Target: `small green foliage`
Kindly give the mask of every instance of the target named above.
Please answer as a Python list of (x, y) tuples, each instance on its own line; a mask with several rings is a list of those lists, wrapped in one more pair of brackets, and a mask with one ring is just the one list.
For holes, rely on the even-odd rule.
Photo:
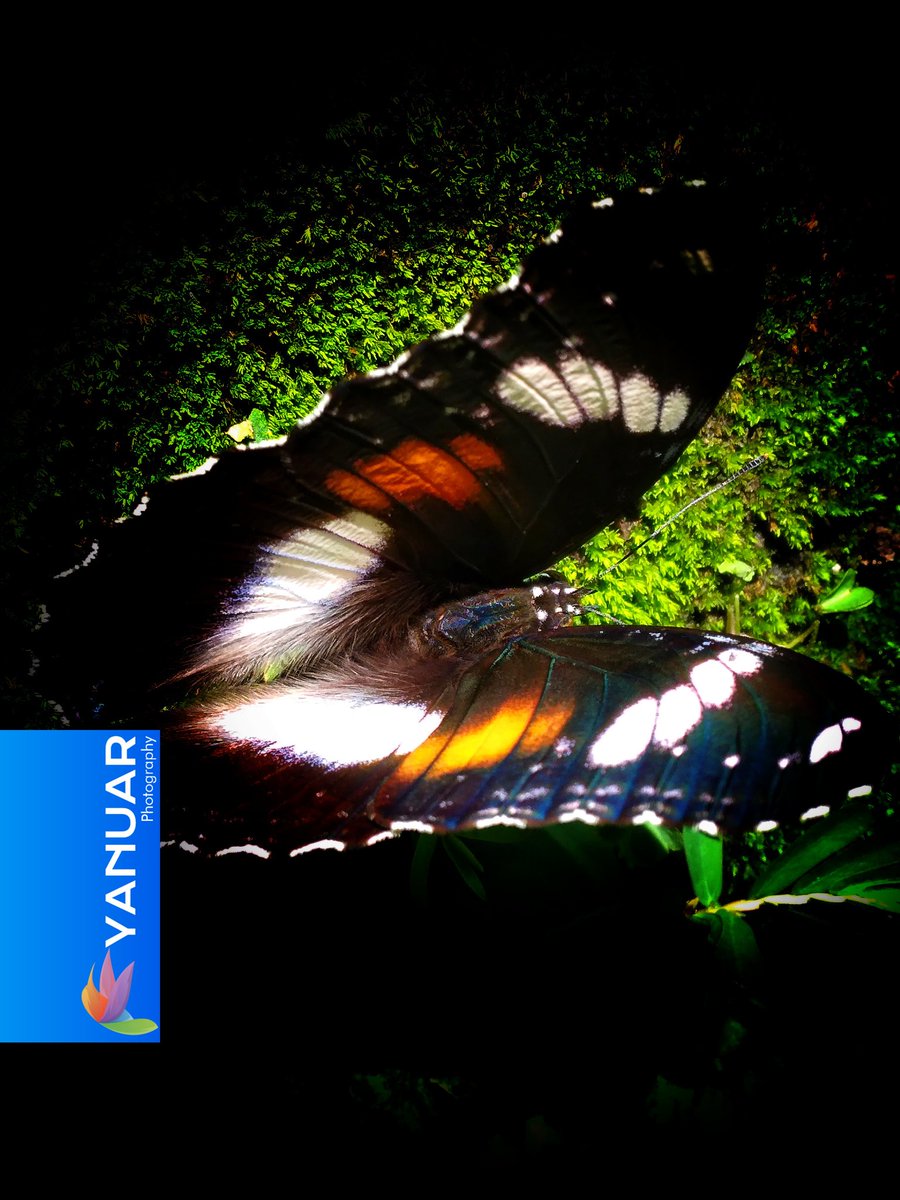
[(426, 1133), (439, 1117), (446, 1106), (453, 1101), (461, 1089), (460, 1079), (449, 1076), (422, 1076), (398, 1069), (390, 1069), (377, 1074), (354, 1074), (349, 1081), (349, 1092), (353, 1103), (360, 1112), (376, 1118), (407, 1138), (417, 1137)]
[(751, 925), (740, 915), (727, 909), (721, 908), (713, 911), (704, 911), (696, 914), (694, 920), (706, 925), (710, 942), (714, 949), (717, 961), (727, 974), (741, 980), (746, 980), (759, 972), (762, 960), (758, 944)]
[(818, 890), (808, 885), (818, 876), (831, 856), (839, 854), (865, 836), (870, 824), (869, 812), (863, 805), (846, 805), (839, 813), (815, 822), (766, 869), (757, 876), (748, 892), (750, 898), (793, 891), (797, 893)]
[(267, 420), (265, 414), (255, 407), (250, 414), (249, 419), (252, 429), (252, 437), (254, 441), (263, 441), (269, 438), (269, 430)]
[(424, 907), (428, 901), (428, 885), (433, 859), (438, 846), (438, 840), (434, 835), (418, 834), (416, 844), (410, 866), (410, 895), (418, 905)]
[(856, 571), (848, 570), (842, 576), (835, 588), (826, 596), (820, 599), (817, 605), (818, 611), (822, 613), (829, 613), (857, 611), (870, 605), (874, 599), (874, 593), (870, 588), (855, 587)]
[(755, 880), (749, 892), (750, 899), (764, 898), (789, 892), (796, 896), (825, 894), (834, 897), (858, 897), (892, 911), (900, 911), (900, 841), (874, 837), (870, 811), (862, 805), (846, 805), (842, 810), (809, 830), (786, 850), (775, 863)]
[(717, 568), (719, 572), (724, 575), (733, 577), (734, 580), (742, 583), (746, 583), (753, 579), (754, 573), (753, 569), (747, 563), (734, 559), (727, 559), (720, 563)]
[(688, 867), (696, 896), (702, 906), (708, 907), (718, 902), (722, 891), (723, 871), (723, 841), (717, 837), (713, 837), (694, 828), (686, 828), (683, 832), (683, 843)]
[(462, 880), (478, 899), (483, 901), (487, 899), (484, 884), (481, 878), (483, 868), (479, 860), (472, 850), (463, 839), (452, 835), (446, 835), (440, 838), (440, 843)]

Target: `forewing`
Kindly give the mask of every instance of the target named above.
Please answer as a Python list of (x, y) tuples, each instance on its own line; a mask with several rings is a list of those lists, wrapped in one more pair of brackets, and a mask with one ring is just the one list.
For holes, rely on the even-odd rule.
[(177, 689), (309, 671), (389, 638), (441, 598), (514, 583), (551, 565), (609, 522), (629, 511), (700, 429), (737, 367), (753, 319), (756, 262), (746, 224), (703, 188), (691, 187), (588, 205), (527, 259), (519, 278), (476, 303), (455, 329), (429, 339), (385, 370), (342, 382), (284, 442), (235, 452), (155, 491), (139, 516), (114, 529), (91, 566), (65, 579), (51, 607), (61, 671), (76, 692), (83, 677), (92, 685), (81, 715), (121, 712), (149, 686), (168, 680)]

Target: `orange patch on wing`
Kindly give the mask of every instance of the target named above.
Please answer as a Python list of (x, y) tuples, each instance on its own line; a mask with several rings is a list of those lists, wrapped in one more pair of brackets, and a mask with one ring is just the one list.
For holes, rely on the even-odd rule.
[(416, 780), (428, 771), (447, 745), (452, 739), (452, 734), (444, 731), (444, 726), (439, 726), (437, 730), (420, 745), (406, 756), (386, 782), (385, 786), (392, 791), (396, 788), (403, 788)]
[(426, 771), (434, 778), (466, 770), (488, 768), (505, 759), (521, 741), (534, 717), (535, 701), (518, 697), (483, 721), (468, 720), (451, 736), (441, 736), (440, 730), (404, 759), (390, 781), (391, 785), (406, 786)]
[(375, 454), (354, 460), (352, 472), (341, 469), (331, 471), (324, 482), (330, 492), (354, 507), (370, 512), (378, 512), (390, 507), (390, 497), (412, 508), (426, 496), (434, 496), (459, 510), (476, 500), (482, 486), (475, 472), (501, 468), (502, 462), (494, 447), (471, 434), (461, 434), (449, 443), (449, 452), (428, 442), (414, 438), (404, 439), (388, 454)]
[(452, 455), (432, 444), (411, 438), (400, 443), (388, 454), (359, 459), (354, 464), (356, 471), (381, 490), (407, 506), (413, 507), (427, 496), (434, 496), (459, 509), (472, 502), (480, 490), (479, 480), (469, 468)]
[(325, 486), (330, 492), (352, 506), (366, 512), (374, 512), (383, 511), (389, 508), (390, 502), (387, 496), (360, 477), (342, 469), (335, 469), (325, 477)]
[(472, 434), (462, 434), (452, 440), (449, 445), (454, 454), (467, 466), (474, 471), (487, 470), (491, 469), (496, 470), (502, 467), (502, 460), (493, 446)]
[(522, 738), (519, 748), (522, 754), (529, 755), (538, 754), (554, 743), (559, 736), (565, 732), (574, 710), (574, 702), (565, 704), (545, 705), (540, 715), (532, 720)]

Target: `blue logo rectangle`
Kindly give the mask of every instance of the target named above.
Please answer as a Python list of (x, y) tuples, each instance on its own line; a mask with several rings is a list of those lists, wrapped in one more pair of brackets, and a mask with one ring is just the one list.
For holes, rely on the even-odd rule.
[(0, 943), (5, 983), (0, 999), (0, 1040), (8, 1042), (115, 1042), (136, 1044), (159, 1041), (160, 967), (159, 730), (122, 731), (0, 730)]

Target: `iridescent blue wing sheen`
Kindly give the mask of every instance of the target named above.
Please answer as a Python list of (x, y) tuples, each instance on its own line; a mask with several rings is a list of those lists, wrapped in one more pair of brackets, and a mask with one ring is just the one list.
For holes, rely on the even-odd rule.
[(801, 655), (744, 638), (677, 629), (591, 627), (518, 636), (445, 678), (443, 690), (412, 686), (418, 668), (412, 658), (387, 662), (367, 678), (343, 679), (337, 688), (286, 683), (229, 697), (192, 714), (190, 735), (174, 768), (183, 786), (191, 757), (204, 745), (196, 792), (181, 786), (182, 804), (170, 818), (171, 837), (214, 852), (251, 846), (263, 853), (369, 844), (398, 831), (457, 832), (501, 824), (525, 827), (555, 822), (691, 825), (731, 833), (821, 815), (847, 797), (866, 795), (877, 785), (890, 734), (879, 706), (851, 681)]

